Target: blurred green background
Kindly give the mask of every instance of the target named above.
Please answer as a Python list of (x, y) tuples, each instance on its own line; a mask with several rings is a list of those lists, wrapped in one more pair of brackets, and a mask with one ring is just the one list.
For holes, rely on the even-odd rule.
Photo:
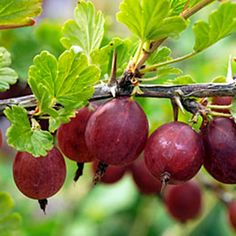
[[(17, 190), (12, 177), (12, 163), (15, 152), (5, 144), (0, 157), (0, 192), (9, 192), (15, 203), (14, 207), (9, 205), (13, 212), (17, 212), (22, 216), (21, 224), (14, 231), (8, 232), (9, 227), (3, 222), (1, 227), (1, 212), (0, 216), (0, 236), (8, 235), (23, 236), (143, 236), (176, 236), (180, 235), (203, 236), (228, 236), (235, 235), (228, 223), (225, 206), (219, 202), (214, 194), (202, 189), (204, 207), (200, 218), (182, 226), (168, 215), (161, 199), (156, 196), (145, 196), (139, 193), (128, 172), (119, 183), (111, 185), (98, 184), (97, 186), (92, 186), (92, 177), (90, 166), (86, 166), (85, 173), (75, 185), (72, 180), (76, 166), (71, 161), (67, 161), (67, 180), (62, 190), (49, 200), (46, 215), (40, 210), (36, 201), (28, 199)], [(73, 16), (73, 11), (76, 1), (68, 0), (45, 0), (43, 13), (35, 26), (13, 30), (0, 31), (0, 45), (5, 47), (12, 53), (13, 67), (19, 74), (21, 80), (27, 80), (27, 71), (32, 62), (33, 57), (43, 50), (48, 50), (57, 56), (64, 50), (60, 42), (62, 23)], [(190, 75), (199, 82), (210, 82), (214, 78), (221, 75), (226, 75), (229, 55), (236, 56), (236, 35), (232, 35), (199, 55), (185, 62), (177, 64), (185, 73)], [(172, 111), (169, 100), (163, 99), (146, 99), (137, 99), (147, 114), (150, 126), (150, 132), (162, 124), (172, 120)], [(115, 36), (126, 37), (130, 35), (124, 26), (115, 22), (115, 14), (118, 10), (120, 0), (94, 0), (95, 7), (102, 10), (106, 16), (106, 41)], [(181, 35), (180, 40), (169, 40), (165, 43), (173, 50), (173, 58), (190, 52), (194, 43), (193, 33), (190, 25), (187, 31)], [(206, 15), (215, 7), (212, 5), (192, 18), (192, 23), (201, 18), (206, 19)], [(8, 125), (7, 121), (2, 117), (1, 124), (4, 133)], [(188, 121), (191, 115), (181, 115), (180, 120)], [(207, 175), (203, 169), (200, 174)], [(230, 191), (233, 187), (228, 187)], [(210, 180), (214, 181), (210, 176)]]

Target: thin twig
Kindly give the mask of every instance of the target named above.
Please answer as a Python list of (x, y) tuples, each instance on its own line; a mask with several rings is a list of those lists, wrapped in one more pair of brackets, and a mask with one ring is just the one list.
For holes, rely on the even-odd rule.
[[(216, 84), (208, 83), (206, 84), (202, 84), (180, 85), (140, 85), (140, 89), (142, 90), (143, 94), (137, 94), (134, 96), (141, 97), (166, 98), (173, 98), (181, 92), (181, 96), (186, 98), (195, 97), (202, 98), (206, 97), (223, 96), (236, 96), (236, 83), (224, 84)], [(18, 105), (22, 106), (26, 108), (33, 108), (36, 104), (36, 100), (33, 94), (28, 96), (18, 97), (8, 99), (0, 100), (0, 111), (3, 111), (6, 107), (14, 105)], [(95, 86), (95, 91), (93, 96), (90, 101), (102, 100), (107, 99), (112, 97), (109, 87), (103, 85)], [(130, 86), (125, 89), (118, 90), (118, 96), (130, 96), (134, 87)]]

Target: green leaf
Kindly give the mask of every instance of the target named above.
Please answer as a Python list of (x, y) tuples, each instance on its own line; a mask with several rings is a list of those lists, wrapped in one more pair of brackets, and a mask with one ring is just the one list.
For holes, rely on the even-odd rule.
[(17, 80), (18, 76), (16, 72), (13, 69), (9, 68), (0, 68), (0, 92), (2, 92), (10, 88), (9, 84), (14, 84)]
[(151, 55), (148, 60), (148, 64), (153, 65), (151, 64), (155, 64), (166, 61), (171, 60), (170, 53), (171, 55), (171, 49), (167, 47), (162, 47), (157, 50), (157, 51), (152, 54)]
[(7, 67), (11, 65), (11, 56), (9, 52), (3, 47), (0, 47), (0, 68), (2, 68)]
[(8, 89), (9, 89), (10, 85), (16, 83), (18, 76), (16, 72), (13, 69), (9, 68), (9, 67), (11, 63), (11, 58), (10, 54), (5, 48), (1, 47), (0, 48), (0, 92), (2, 92)]
[(104, 23), (105, 21), (103, 16), (100, 11), (96, 12), (93, 3), (90, 1), (86, 2), (84, 1), (80, 1), (74, 12), (74, 20), (70, 20), (66, 22), (63, 28), (63, 33), (64, 37), (61, 39), (62, 45), (68, 49), (72, 46), (78, 46), (85, 52), (88, 57), (91, 52), (95, 49), (99, 48), (103, 37), (104, 31)]
[(165, 83), (170, 84), (175, 84), (173, 85), (177, 84), (175, 85), (186, 84), (193, 84), (197, 82), (189, 75), (182, 75), (184, 76), (180, 76), (176, 78), (173, 80), (169, 80)]
[(117, 76), (121, 75), (122, 74), (130, 59), (133, 54), (133, 49), (135, 45), (130, 39), (126, 39), (122, 40), (122, 39), (116, 37), (111, 40), (111, 42), (100, 49), (98, 49), (94, 50), (91, 54), (91, 59), (93, 64), (97, 65), (101, 70), (101, 75), (102, 77), (107, 74), (108, 75), (110, 74), (112, 65), (112, 58), (114, 50), (116, 50), (117, 56)]
[[(4, 192), (0, 192), (0, 210), (1, 208), (0, 215), (0, 235), (11, 235), (10, 232), (17, 229), (19, 226), (21, 222), (21, 218), (19, 214), (17, 213), (11, 213), (14, 203), (12, 198), (8, 193)], [(7, 234), (8, 233), (10, 234)]]
[(41, 10), (42, 0), (1, 0), (0, 5), (0, 29), (16, 28), (19, 27), (33, 25), (35, 22), (33, 18), (41, 13)]
[(12, 209), (14, 205), (14, 204), (13, 200), (9, 194), (4, 192), (0, 192), (0, 210), (1, 208), (0, 214), (0, 218), (5, 216), (10, 213), (10, 212)]
[(43, 131), (38, 127), (31, 127), (31, 125), (27, 115), (27, 111), (22, 107), (16, 106), (12, 106), (11, 108), (7, 108), (3, 111), (9, 121), (11, 122), (11, 126), (7, 129), (7, 140), (8, 144), (15, 148), (15, 149), (19, 151), (23, 151), (31, 153), (36, 157), (45, 156), (49, 150), (53, 147), (53, 136), (47, 131)]
[[(63, 108), (57, 111), (55, 109), (56, 114), (50, 117), (49, 120), (49, 130), (50, 132), (54, 132), (59, 128), (62, 123), (67, 123), (71, 120), (69, 119), (75, 116), (75, 111), (70, 109), (63, 109)], [(82, 108), (82, 105), (81, 106)]]
[(193, 29), (195, 36), (195, 41), (194, 50), (197, 52), (201, 51), (212, 45), (218, 41), (232, 33), (236, 30), (236, 4), (231, 2), (225, 2), (220, 5), (220, 7), (209, 16), (208, 23), (201, 21), (197, 22), (193, 27)]
[(117, 17), (118, 20), (126, 25), (129, 29), (132, 32), (140, 38), (143, 42), (151, 40), (157, 40), (165, 37), (169, 37), (176, 36), (182, 31), (186, 28), (187, 24), (183, 18), (179, 16), (171, 16), (172, 11), (171, 6), (170, 0), (157, 1), (155, 0), (123, 0), (120, 5), (120, 12), (118, 12)]
[(210, 82), (215, 83), (226, 83), (226, 77), (224, 76), (219, 76), (215, 78)]
[[(89, 65), (87, 58), (84, 53), (78, 53), (71, 49), (72, 50), (67, 50), (60, 56), (58, 60), (51, 54), (48, 52), (44, 51), (34, 59), (34, 65), (31, 66), (29, 72), (29, 84), (36, 98), (37, 98), (39, 110), (38, 115), (49, 115), (49, 131), (53, 132), (63, 123), (69, 122), (70, 118), (74, 115), (75, 110), (80, 108), (86, 104), (94, 92), (94, 85), (99, 80), (100, 70), (94, 65)], [(57, 110), (53, 108), (57, 104)]]
[(183, 10), (185, 6), (188, 1), (189, 0), (171, 0), (171, 3), (172, 15), (179, 15)]
[(12, 231), (18, 229), (21, 224), (21, 216), (17, 213), (13, 213), (3, 218), (0, 218), (0, 233), (7, 231)]
[(31, 66), (29, 72), (29, 84), (39, 103), (40, 111), (46, 111), (50, 108), (52, 108), (57, 102), (65, 107), (69, 107), (78, 108), (89, 99), (92, 95), (94, 91), (93, 85), (98, 81), (99, 77), (99, 70), (96, 66), (88, 65), (87, 57), (82, 53), (76, 53), (72, 49), (66, 51), (60, 56), (58, 60), (52, 55), (48, 52), (44, 51), (39, 55), (35, 57), (34, 61), (34, 65)]

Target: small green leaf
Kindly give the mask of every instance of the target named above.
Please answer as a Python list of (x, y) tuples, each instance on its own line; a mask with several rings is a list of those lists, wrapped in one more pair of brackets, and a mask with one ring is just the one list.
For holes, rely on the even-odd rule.
[(5, 232), (13, 231), (17, 229), (18, 229), (21, 224), (21, 216), (17, 213), (13, 213), (3, 218), (0, 218), (0, 233)]
[(194, 49), (197, 53), (205, 49), (218, 41), (232, 33), (236, 30), (236, 4), (231, 2), (225, 2), (220, 5), (220, 7), (209, 16), (209, 23), (202, 21), (197, 22), (193, 27), (193, 29), (195, 36), (195, 42)]
[(0, 48), (0, 92), (2, 92), (8, 89), (9, 89), (10, 85), (16, 83), (18, 76), (16, 72), (13, 69), (9, 68), (9, 67), (11, 63), (11, 58), (10, 54), (5, 48), (1, 47)]
[(41, 13), (41, 10), (42, 0), (1, 0), (0, 5), (0, 29), (16, 28), (19, 27), (33, 25), (35, 22), (33, 18)]
[(187, 4), (188, 0), (171, 0), (171, 5), (172, 15), (178, 15), (183, 11), (186, 4)]
[[(49, 120), (49, 130), (50, 132), (54, 132), (59, 128), (62, 123), (67, 123), (71, 120), (69, 119), (75, 116), (75, 111), (70, 109), (63, 109), (63, 108), (57, 111), (56, 110), (56, 115), (50, 117)], [(82, 108), (82, 105), (81, 106)]]
[(11, 56), (9, 52), (3, 47), (0, 47), (0, 68), (2, 68), (7, 67), (11, 65)]
[(119, 38), (116, 37), (111, 40), (111, 42), (100, 49), (98, 49), (94, 50), (91, 54), (91, 59), (93, 64), (97, 65), (101, 70), (102, 72), (101, 74), (102, 78), (105, 74), (109, 75), (111, 71), (112, 63), (112, 58), (114, 50), (116, 50), (117, 56), (117, 76), (121, 75), (123, 73), (124, 69), (127, 65), (132, 55), (134, 50), (133, 49), (135, 44), (129, 39), (125, 39), (123, 40)]
[(0, 210), (1, 208), (0, 214), (0, 218), (5, 216), (10, 213), (10, 212), (12, 209), (14, 205), (14, 204), (13, 200), (9, 194), (4, 192), (0, 192)]
[(224, 76), (219, 76), (215, 78), (210, 82), (215, 83), (226, 83), (226, 77)]
[(193, 84), (197, 82), (191, 77), (193, 76), (187, 75), (182, 75), (184, 76), (180, 76), (172, 80), (169, 80), (165, 83), (170, 84), (178, 85), (189, 84)]
[(89, 56), (91, 52), (95, 49), (99, 48), (103, 37), (104, 31), (104, 23), (105, 21), (103, 16), (100, 11), (96, 12), (93, 4), (91, 1), (85, 2), (87, 1), (80, 1), (74, 12), (74, 20), (70, 20), (66, 22), (63, 28), (63, 34), (64, 36), (61, 41), (64, 47), (68, 49), (72, 46), (78, 46), (84, 51), (87, 56)]
[(157, 1), (155, 0), (123, 0), (120, 5), (120, 11), (117, 15), (117, 19), (128, 27), (130, 31), (139, 37), (143, 42), (151, 40), (157, 40), (165, 37), (169, 37), (176, 36), (186, 28), (187, 24), (183, 18), (179, 16), (171, 16), (172, 11), (171, 6), (170, 0)]
[(17, 81), (18, 76), (16, 72), (13, 69), (9, 68), (0, 68), (0, 92), (2, 92), (8, 89), (9, 89), (10, 86), (8, 85), (13, 84)]
[(149, 57), (148, 62), (150, 65), (155, 64), (166, 61), (171, 60), (170, 53), (171, 55), (171, 49), (167, 47), (162, 47), (160, 48)]
[(8, 144), (15, 148), (15, 149), (19, 151), (23, 151), (31, 153), (36, 157), (41, 156), (45, 156), (49, 150), (53, 147), (53, 138), (51, 134), (47, 131), (43, 131), (38, 128), (31, 127), (31, 125), (27, 115), (27, 111), (22, 107), (16, 106), (12, 106), (11, 108), (7, 108), (3, 111), (9, 121), (11, 122), (11, 126), (7, 129), (7, 138)]

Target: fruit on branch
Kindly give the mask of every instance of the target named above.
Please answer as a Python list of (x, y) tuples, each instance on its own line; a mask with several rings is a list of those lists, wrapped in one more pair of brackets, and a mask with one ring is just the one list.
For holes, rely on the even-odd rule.
[(87, 106), (77, 111), (76, 115), (69, 123), (61, 125), (57, 132), (58, 145), (65, 156), (72, 160), (77, 162), (78, 168), (73, 181), (77, 181), (80, 176), (82, 175), (83, 171), (83, 163), (92, 161), (93, 157), (89, 151), (86, 144), (85, 139), (85, 131), (88, 121), (90, 117), (98, 107), (95, 103), (92, 103), (91, 106)]
[(229, 220), (234, 230), (236, 231), (236, 201), (234, 200), (232, 201), (228, 204), (228, 214)]
[(57, 136), (58, 142), (59, 147), (65, 156), (74, 161), (79, 162), (88, 162), (92, 161), (93, 157), (89, 152), (85, 141), (85, 130), (89, 119), (92, 114), (93, 114), (97, 107), (97, 105), (93, 104), (92, 103), (92, 107), (86, 106), (83, 108), (77, 111), (76, 115), (69, 123), (63, 124), (60, 127), (57, 132)]
[(204, 165), (206, 169), (209, 173), (211, 175), (217, 180), (224, 183), (229, 184), (236, 184), (236, 147), (235, 149), (236, 141), (236, 126), (235, 122), (231, 119), (222, 117), (218, 117), (213, 119), (206, 127), (202, 129), (202, 135), (204, 143), (206, 155), (204, 157)]
[[(13, 165), (13, 175), (15, 183), (19, 190), (26, 196), (30, 198), (35, 199), (42, 201), (48, 198), (57, 193), (62, 186), (65, 180), (66, 174), (66, 168), (64, 159), (62, 155), (58, 149), (54, 147), (46, 156), (37, 158), (33, 157), (30, 153), (22, 152), (17, 152)], [(45, 211), (45, 205), (43, 209)]]
[[(230, 96), (225, 96), (221, 97), (213, 97), (212, 100), (212, 105), (230, 105), (232, 102), (233, 98)], [(213, 110), (213, 111), (225, 113), (230, 113), (229, 109), (219, 109), (215, 108), (211, 110)]]
[[(126, 166), (115, 166), (109, 165), (106, 170), (106, 171), (102, 177), (101, 176), (100, 182), (104, 183), (105, 184), (112, 184), (118, 182), (124, 175), (126, 171)], [(92, 170), (95, 176), (97, 170), (98, 164), (97, 160), (92, 163)]]
[(160, 192), (161, 190), (162, 185), (161, 182), (151, 175), (145, 164), (144, 159), (142, 154), (140, 158), (139, 158), (134, 162), (133, 162), (129, 168), (130, 171), (133, 179), (138, 189), (141, 193), (149, 195), (150, 194), (156, 194)]
[(164, 197), (165, 205), (170, 215), (175, 218), (178, 222), (184, 223), (189, 220), (197, 218), (200, 214), (202, 206), (202, 197), (201, 190), (197, 183), (193, 181), (189, 181), (185, 183), (180, 185), (174, 186), (168, 186), (165, 193)]
[(157, 129), (153, 133), (148, 140), (144, 151), (145, 161), (147, 167), (151, 173), (153, 175), (160, 181), (165, 184), (167, 183), (174, 184), (189, 180), (196, 175), (200, 168), (203, 162), (204, 151), (202, 142), (199, 134), (194, 131), (191, 127), (184, 123), (180, 122), (172, 122), (163, 125)]
[(127, 165), (136, 159), (144, 148), (147, 139), (148, 131), (148, 122), (145, 114), (141, 108), (132, 98), (126, 97), (120, 97), (111, 100), (99, 107), (89, 120), (86, 128), (85, 137), (89, 150), (94, 156), (98, 160), (109, 165)]

